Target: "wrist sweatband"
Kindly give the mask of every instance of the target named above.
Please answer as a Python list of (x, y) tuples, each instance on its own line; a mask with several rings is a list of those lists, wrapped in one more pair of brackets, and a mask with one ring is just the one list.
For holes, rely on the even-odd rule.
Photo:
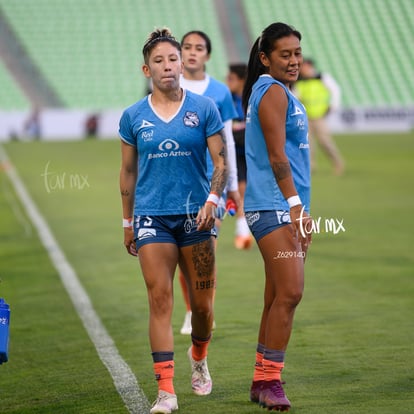
[(123, 228), (132, 228), (133, 226), (133, 219), (131, 218), (125, 219), (125, 217), (122, 221), (122, 224)]
[(301, 205), (302, 203), (299, 196), (297, 195), (296, 195), (288, 198), (287, 201), (290, 209), (298, 205)]
[(206, 201), (206, 203), (212, 203), (216, 208), (219, 202), (219, 197), (216, 193), (212, 192), (211, 192), (208, 197)]

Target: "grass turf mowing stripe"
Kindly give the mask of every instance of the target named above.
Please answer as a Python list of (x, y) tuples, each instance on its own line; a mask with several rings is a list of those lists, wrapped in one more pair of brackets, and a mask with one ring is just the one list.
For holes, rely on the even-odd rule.
[(41, 215), (26, 189), (17, 172), (9, 160), (4, 148), (0, 145), (0, 161), (16, 192), (26, 210), (28, 216), (37, 230), (39, 237), (59, 275), (64, 286), (84, 326), (96, 349), (101, 360), (108, 370), (114, 382), (116, 388), (130, 413), (139, 414), (149, 409), (149, 402), (140, 387), (132, 371), (120, 355), (114, 343), (93, 307), (89, 297), (79, 280), (74, 269), (67, 260), (52, 233), (47, 223)]

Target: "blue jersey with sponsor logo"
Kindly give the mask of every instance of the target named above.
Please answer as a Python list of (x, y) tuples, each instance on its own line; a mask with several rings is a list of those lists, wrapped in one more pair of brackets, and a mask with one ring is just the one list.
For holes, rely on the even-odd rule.
[[(230, 90), (227, 85), (213, 78), (206, 74), (208, 81), (207, 87), (201, 95), (211, 98), (215, 103), (219, 111), (222, 121), (225, 122), (239, 117), (235, 108)], [(213, 164), (211, 158), (208, 153), (207, 164), (207, 174), (210, 180), (211, 180), (213, 172)], [(195, 81), (187, 82), (182, 74), (181, 79), (181, 83), (184, 88), (193, 92), (197, 92), (193, 90), (191, 84)]]
[(206, 201), (210, 188), (207, 173), (206, 161), (207, 139), (221, 130), (223, 126), (218, 110), (210, 99), (185, 90), (181, 105), (176, 114), (168, 119), (164, 119), (158, 115), (151, 104), (150, 94), (125, 110), (120, 120), (119, 133), (122, 140), (128, 144), (136, 147), (138, 155), (138, 177), (136, 185), (134, 215), (162, 215), (195, 214)]
[(278, 84), (285, 90), (288, 100), (288, 105), (286, 117), (286, 138), (285, 151), (289, 161), (295, 186), (306, 212), (309, 212), (310, 204), (310, 160), (308, 136), (308, 123), (305, 109), (298, 99), (282, 84), (274, 79), (269, 75), (262, 75), (253, 86), (252, 92), (248, 105), (248, 109), (246, 118), (245, 145), (247, 169), (247, 184), (245, 194), (244, 207), (245, 211), (270, 210), (289, 210), (289, 206), (278, 185), (271, 167), (265, 140), (260, 124), (258, 113), (260, 102), (271, 85)]

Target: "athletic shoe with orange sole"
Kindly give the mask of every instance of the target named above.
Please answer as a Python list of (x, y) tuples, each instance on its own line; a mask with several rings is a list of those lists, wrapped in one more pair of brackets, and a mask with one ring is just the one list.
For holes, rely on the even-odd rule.
[(252, 246), (253, 241), (252, 236), (236, 236), (234, 240), (234, 244), (237, 250), (247, 250), (251, 248)]
[(289, 400), (287, 398), (283, 389), (282, 384), (279, 380), (273, 380), (271, 381), (265, 381), (262, 387), (259, 397), (259, 405), (268, 409), (268, 410), (281, 411), (289, 411), (291, 405)]

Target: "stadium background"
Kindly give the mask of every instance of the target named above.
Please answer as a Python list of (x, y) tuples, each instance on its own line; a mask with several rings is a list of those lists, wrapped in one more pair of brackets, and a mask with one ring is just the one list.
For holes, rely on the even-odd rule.
[(331, 122), (335, 131), (409, 130), (414, 124), (414, 47), (414, 2), (410, 0), (308, 0), (292, 0), (288, 2), (277, 0), (163, 0), (151, 1), (129, 0), (22, 0), (16, 1), (0, 0), (0, 140), (7, 140), (12, 135), (20, 135), (23, 122), (33, 107), (43, 108), (41, 119), (45, 138), (82, 137), (85, 118), (92, 113), (101, 114), (98, 135), (109, 138), (115, 134), (120, 111), (140, 98), (146, 91), (145, 79), (140, 72), (141, 60), (141, 47), (148, 34), (157, 26), (169, 26), (178, 39), (188, 30), (199, 29), (206, 31), (212, 39), (213, 49), (207, 72), (224, 82), (228, 62), (247, 61), (250, 45), (265, 26), (275, 21), (283, 21), (293, 25), (304, 34), (302, 44), (305, 56), (313, 57), (321, 70), (329, 72), (337, 79), (343, 89), (343, 109)]
[[(0, 141), (9, 139), (10, 128), (23, 122), (35, 104), (44, 105), (41, 116), (45, 139), (63, 138), (75, 126), (80, 135), (86, 114), (102, 110), (100, 132), (116, 130), (119, 110), (142, 96), (145, 84), (140, 71), (142, 43), (154, 26), (167, 24), (178, 37), (195, 27), (208, 31), (213, 40), (213, 54), (207, 70), (223, 81), (227, 62), (246, 58), (251, 42), (270, 21), (285, 20), (303, 32), (305, 55), (313, 55), (320, 67), (335, 75), (343, 87), (345, 116), (360, 115), (362, 120), (351, 128), (392, 129), (392, 134), (358, 133), (335, 135), (348, 167), (343, 177), (332, 176), (327, 158), (320, 156), (320, 170), (313, 177), (312, 216), (343, 220), (347, 232), (315, 234), (307, 266), (305, 295), (296, 316), (294, 333), (289, 345), (288, 366), (284, 373), (293, 413), (368, 414), (412, 414), (414, 403), (413, 319), (414, 309), (414, 258), (412, 252), (414, 195), (412, 191), (414, 132), (396, 135), (395, 130), (413, 125), (413, 1), (323, 1), (319, 0), (263, 1), (176, 1), (48, 0), (0, 0)], [(123, 247), (118, 191), (119, 143), (114, 132), (111, 139), (62, 142), (0, 142), (0, 294), (11, 306), (9, 361), (0, 366), (0, 413), (5, 414), (80, 414), (142, 412), (141, 400), (134, 412), (123, 400), (133, 391), (127, 387), (115, 393), (114, 382), (100, 358), (48, 254), (55, 247), (42, 245), (25, 204), (7, 175), (14, 166), (89, 296), (92, 305), (142, 389), (149, 406), (156, 392), (146, 331), (148, 310), (145, 285), (134, 260), (128, 260)], [(205, 400), (193, 395), (189, 386), (188, 337), (178, 334), (185, 310), (177, 285), (174, 321), (176, 360), (176, 387), (181, 413), (238, 414), (260, 413), (248, 400), (262, 296), (263, 269), (257, 246), (248, 251), (237, 251), (233, 245), (234, 222), (231, 217), (223, 222), (218, 259), (220, 278), (215, 305), (217, 326), (210, 350), (209, 367), (214, 379), (214, 393)], [(400, 94), (402, 85), (409, 99), (388, 97), (376, 100), (372, 96), (384, 96), (382, 89)], [(375, 35), (370, 22), (380, 22)], [(7, 152), (10, 162), (2, 157), (2, 148)], [(52, 64), (60, 68), (45, 70)]]

